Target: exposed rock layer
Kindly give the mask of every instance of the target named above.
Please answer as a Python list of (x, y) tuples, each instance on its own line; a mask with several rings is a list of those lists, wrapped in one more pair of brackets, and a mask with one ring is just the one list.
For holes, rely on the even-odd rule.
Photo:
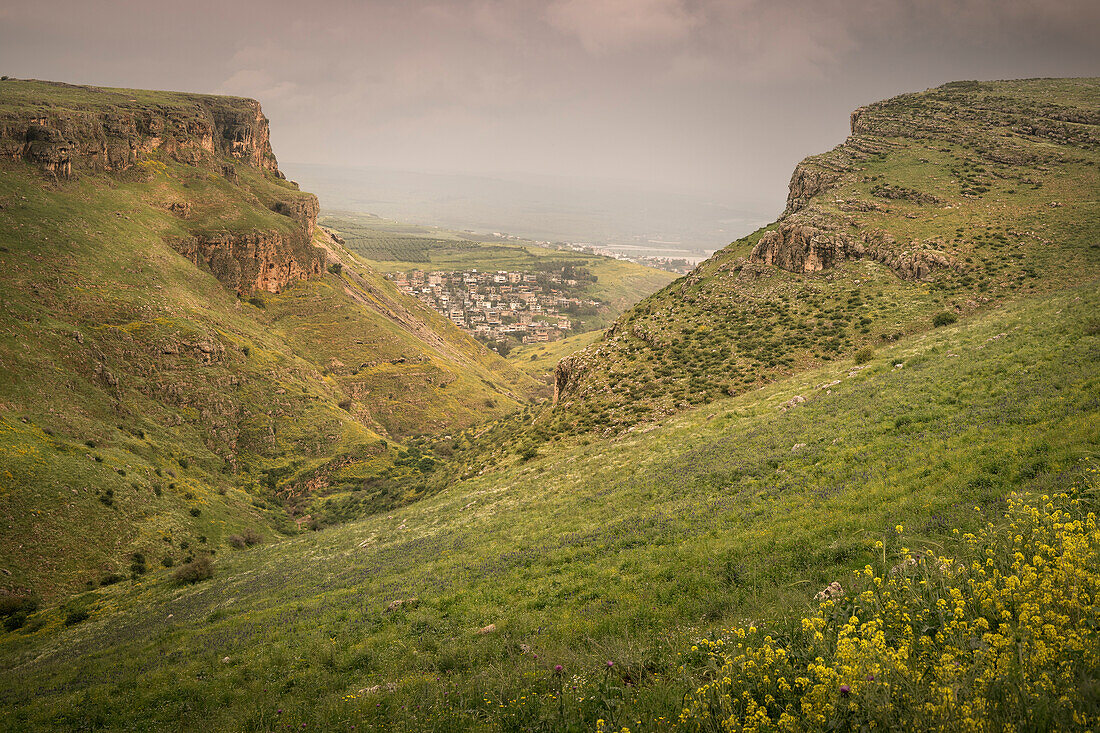
[(781, 223), (778, 228), (763, 235), (750, 254), (749, 261), (773, 265), (792, 272), (814, 272), (833, 267), (846, 259), (869, 258), (888, 266), (899, 276), (906, 279), (925, 279), (935, 268), (951, 265), (951, 258), (945, 254), (915, 243), (910, 248), (899, 248), (891, 236), (878, 231), (864, 232), (856, 237), (829, 228), (818, 222), (808, 223), (788, 220)]
[(0, 114), (0, 159), (25, 160), (61, 177), (71, 176), (75, 170), (116, 171), (128, 169), (153, 152), (179, 162), (218, 170), (220, 159), (229, 158), (249, 166), (278, 173), (277, 162), (271, 148), (268, 121), (256, 100), (205, 95), (172, 95), (157, 104), (132, 98), (129, 91), (86, 87), (71, 87), (80, 99), (64, 107), (28, 104)]
[(277, 293), (293, 282), (322, 274), (322, 264), (319, 250), (309, 244), (308, 239), (302, 234), (285, 234), (275, 231), (248, 231), (235, 233), (225, 232), (213, 232), (173, 241), (171, 246), (197, 265), (204, 265), (227, 287), (245, 296), (255, 290)]

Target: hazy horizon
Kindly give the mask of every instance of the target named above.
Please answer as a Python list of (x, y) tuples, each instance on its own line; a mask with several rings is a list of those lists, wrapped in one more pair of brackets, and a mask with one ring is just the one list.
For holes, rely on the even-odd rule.
[(383, 168), (331, 166), (289, 162), (280, 164), (287, 176), (320, 197), (323, 214), (343, 211), (374, 214), (386, 219), (486, 234), (497, 232), (538, 240), (590, 243), (622, 252), (644, 249), (653, 254), (698, 259), (769, 222), (782, 210), (784, 198), (778, 195), (772, 208), (756, 210), (739, 209), (697, 196), (614, 181), (585, 181), (555, 176), (469, 175), (423, 171), (401, 171)]

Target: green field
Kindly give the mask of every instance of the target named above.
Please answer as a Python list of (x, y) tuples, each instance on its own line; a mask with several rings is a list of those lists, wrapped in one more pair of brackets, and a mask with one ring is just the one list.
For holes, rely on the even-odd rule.
[[(815, 591), (876, 559), (875, 543), (906, 527), (898, 543), (948, 553), (952, 529), (973, 530), (1000, 511), (1009, 488), (1049, 493), (1073, 487), (1100, 446), (1099, 291), (1091, 284), (1061, 294), (1009, 303), (985, 315), (887, 347), (863, 370), (838, 362), (684, 414), (643, 433), (602, 441), (556, 440), (528, 462), (514, 457), (490, 472), (404, 509), (320, 533), (218, 555), (215, 579), (190, 588), (174, 585), (166, 572), (86, 594), (31, 615), (25, 628), (2, 637), (3, 700), (11, 727), (72, 726), (83, 720), (111, 728), (203, 727), (258, 731), (287, 724), (332, 730), (593, 729), (599, 717), (636, 729), (669, 729), (685, 694), (708, 677), (705, 659), (687, 664), (688, 649), (700, 636), (755, 619), (758, 624), (805, 612)], [(66, 627), (64, 618), (80, 609), (89, 618)], [(807, 400), (781, 411), (796, 394)]]

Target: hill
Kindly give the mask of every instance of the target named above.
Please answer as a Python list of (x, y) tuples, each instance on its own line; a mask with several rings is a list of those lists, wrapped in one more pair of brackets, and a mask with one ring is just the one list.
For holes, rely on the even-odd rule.
[(752, 392), (712, 403), (616, 440), (577, 438), (547, 446), (542, 456), (509, 464), (394, 512), (241, 552), (219, 554), (213, 580), (181, 587), (166, 573), (150, 573), (141, 583), (100, 589), (32, 614), (22, 629), (0, 636), (0, 701), (13, 728), (66, 727), (89, 721), (108, 728), (262, 730), (278, 727), (365, 730), (591, 730), (600, 718), (641, 730), (671, 730), (685, 697), (712, 678), (706, 657), (692, 653), (701, 636), (804, 612), (814, 594), (835, 580), (849, 588), (853, 571), (886, 558), (887, 567), (930, 549), (941, 555), (956, 552), (951, 529), (969, 533), (998, 518), (1010, 489), (1088, 498), (1082, 484), (1100, 447), (1099, 292), (1093, 284), (990, 309), (961, 323), (886, 345), (865, 370), (832, 362)]
[(833, 151), (802, 161), (792, 176), (786, 210), (780, 220), (725, 248), (695, 270), (621, 316), (602, 341), (559, 363), (556, 374), (557, 408), (545, 419), (557, 430), (616, 430), (728, 395), (742, 394), (787, 375), (882, 346), (932, 327), (937, 318), (948, 323), (1022, 294), (1046, 292), (1094, 278), (1100, 269), (1100, 79), (957, 82), (869, 105), (852, 113), (852, 135)]
[[(558, 367), (559, 403), (550, 411), (528, 406), (497, 421), (406, 445), (392, 465), (417, 470), (428, 453), (447, 457), (438, 491), (389, 511), (246, 549), (219, 544), (213, 565), (181, 578), (156, 567), (133, 578), (39, 604), (19, 597), (1, 607), (8, 631), (0, 636), (0, 703), (12, 728), (428, 730), (716, 730), (753, 721), (794, 730), (875, 726), (914, 729), (1095, 729), (1100, 722), (1095, 600), (1100, 589), (1097, 458), (1100, 447), (1100, 341), (1095, 120), (1099, 99), (1093, 79), (955, 84), (873, 105), (856, 114), (857, 133), (843, 147), (799, 166), (785, 218), (731, 247), (621, 317), (607, 339)], [(61, 463), (38, 447), (12, 441), (10, 455), (36, 470)], [(700, 382), (733, 374), (728, 359), (741, 359), (736, 388), (704, 390)], [(15, 436), (37, 435), (34, 424), (10, 421)], [(1030, 156), (1025, 162), (990, 163), (1007, 151)], [(42, 511), (42, 522), (67, 515), (56, 504)], [(301, 282), (264, 301), (287, 299)], [(331, 282), (328, 269), (304, 285)], [(632, 379), (653, 372), (641, 391)], [(318, 411), (330, 399), (316, 387)]]
[(431, 311), (403, 295), (315, 226), (317, 199), (282, 177), (269, 144), (267, 120), (253, 100), (173, 93), (79, 87), (46, 82), (5, 80), (0, 88), (0, 309), (0, 451), (0, 503), (4, 590), (50, 597), (131, 574), (135, 554), (158, 566), (224, 547), (226, 537), (251, 529), (268, 538), (315, 523), (314, 503), (319, 497), (348, 495), (359, 513), (394, 506), (423, 494), (434, 463), (422, 460), (412, 435), (460, 429), (516, 409), (539, 386)]

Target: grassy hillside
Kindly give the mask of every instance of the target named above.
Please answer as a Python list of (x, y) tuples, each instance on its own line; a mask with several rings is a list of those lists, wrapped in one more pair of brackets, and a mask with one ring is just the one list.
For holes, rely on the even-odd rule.
[(691, 645), (742, 624), (771, 622), (806, 611), (812, 595), (836, 579), (848, 587), (852, 571), (932, 550), (940, 555), (958, 551), (951, 530), (973, 531), (1000, 516), (1008, 490), (1077, 492), (1100, 447), (1099, 291), (1093, 283), (990, 308), (963, 321), (883, 346), (870, 362), (834, 361), (613, 440), (559, 439), (528, 462), (515, 458), (493, 472), (452, 486), (443, 493), (388, 514), (218, 558), (213, 580), (181, 587), (162, 572), (148, 574), (140, 584), (100, 589), (30, 615), (23, 628), (0, 637), (0, 696), (12, 727), (78, 726), (263, 730), (279, 727), (364, 730), (592, 730), (600, 719), (636, 730), (672, 730), (686, 696), (711, 678), (710, 656)]
[(805, 160), (795, 171), (783, 219), (735, 243), (619, 318), (604, 340), (562, 363), (558, 371), (559, 405), (544, 418), (554, 431), (616, 430), (728, 395), (740, 394), (823, 363), (873, 351), (899, 339), (972, 314), (1021, 294), (1050, 291), (1095, 278), (1100, 264), (1100, 79), (957, 83), (871, 105), (853, 114), (853, 136), (831, 152)]
[(456, 232), (393, 222), (367, 215), (335, 214), (323, 218), (324, 224), (338, 231), (349, 249), (360, 255), (375, 269), (382, 272), (406, 272), (414, 270), (464, 271), (474, 269), (484, 271), (515, 270), (535, 272), (552, 262), (584, 267), (598, 278), (576, 290), (578, 294), (607, 303), (595, 316), (583, 317), (584, 329), (591, 330), (603, 328), (622, 312), (676, 278), (672, 273), (602, 256), (521, 243), (473, 241)]
[[(0, 706), (10, 729), (713, 730), (751, 720), (795, 730), (880, 728), (1096, 729), (1100, 724), (1096, 613), (1100, 582), (1097, 463), (1100, 446), (1100, 138), (1095, 79), (953, 84), (857, 110), (848, 142), (798, 166), (783, 219), (728, 248), (622, 316), (604, 340), (559, 363), (554, 410), (519, 405), (534, 381), (401, 296), (320, 228), (300, 253), (257, 245), (264, 257), (319, 258), (318, 272), (239, 296), (224, 284), (233, 267), (207, 271), (173, 247), (211, 199), (198, 196), (187, 219), (167, 209), (212, 169), (161, 153), (159, 166), (63, 176), (54, 157), (0, 165), (0, 319), (1, 581)], [(234, 197), (214, 218), (283, 216), (288, 238), (306, 225), (263, 191), (293, 190), (271, 170), (226, 159), (239, 172)], [(537, 347), (522, 354), (534, 368), (554, 355)]]
[[(138, 93), (9, 80), (0, 83), (0, 135), (18, 159), (0, 161), (0, 509), (0, 589), (9, 594), (36, 593), (47, 599), (228, 549), (227, 538), (251, 528), (268, 539), (317, 525), (316, 501), (340, 495), (357, 514), (393, 507), (424, 494), (435, 465), (421, 460), (412, 435), (458, 429), (514, 411), (537, 387), (534, 381), (389, 284), (313, 227), (308, 211), (317, 201), (279, 177), (273, 157), (231, 154), (249, 148), (205, 140), (202, 125), (250, 139), (261, 153), (267, 124), (254, 101)], [(71, 156), (71, 176), (56, 159), (30, 156), (38, 130), (27, 119), (46, 119), (56, 138), (50, 151)], [(252, 126), (222, 126), (210, 108), (237, 109)], [(145, 146), (136, 158), (104, 158), (122, 140)], [(161, 132), (157, 148), (147, 135), (181, 120), (173, 135)], [(211, 256), (181, 257), (197, 241)]]

